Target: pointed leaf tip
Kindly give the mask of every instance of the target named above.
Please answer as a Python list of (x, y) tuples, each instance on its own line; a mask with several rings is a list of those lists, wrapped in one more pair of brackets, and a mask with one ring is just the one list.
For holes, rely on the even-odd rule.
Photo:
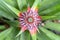
[(23, 33), (21, 30), (16, 36), (17, 37)]

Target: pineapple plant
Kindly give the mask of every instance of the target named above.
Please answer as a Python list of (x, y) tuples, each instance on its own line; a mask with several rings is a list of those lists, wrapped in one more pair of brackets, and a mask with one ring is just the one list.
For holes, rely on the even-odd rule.
[(60, 40), (60, 0), (0, 0), (0, 40)]

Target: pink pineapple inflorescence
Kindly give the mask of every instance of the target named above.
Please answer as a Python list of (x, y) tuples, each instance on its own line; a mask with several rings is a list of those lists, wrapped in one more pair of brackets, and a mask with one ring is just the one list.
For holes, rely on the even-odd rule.
[(29, 30), (29, 31), (31, 35), (36, 33), (38, 30), (38, 26), (41, 22), (41, 16), (38, 15), (38, 11), (36, 7), (36, 9), (28, 7), (28, 10), (25, 12), (19, 14), (19, 18), (21, 30), (24, 32), (25, 30)]

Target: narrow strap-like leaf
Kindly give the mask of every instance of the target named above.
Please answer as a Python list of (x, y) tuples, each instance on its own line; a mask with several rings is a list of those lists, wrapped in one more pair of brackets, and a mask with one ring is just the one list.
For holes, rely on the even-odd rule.
[(35, 0), (35, 1), (32, 6), (32, 8), (36, 9), (34, 8), (40, 8), (40, 4), (41, 0)]
[(21, 30), (16, 36), (16, 37), (20, 36), (23, 32)]
[(39, 32), (37, 35), (38, 40), (52, 40), (47, 36), (45, 35), (47, 34), (43, 34), (45, 33), (40, 30), (40, 34)]
[(8, 36), (11, 31), (12, 31), (13, 27), (10, 28), (0, 33), (0, 40), (2, 40), (7, 36)]
[(25, 40), (25, 33), (22, 33), (20, 36), (20, 40)]
[(31, 34), (32, 40), (37, 40), (37, 36), (38, 35), (34, 34), (32, 36)]
[(10, 10), (12, 11), (10, 12), (14, 12), (17, 16), (20, 11), (13, 7), (7, 4), (5, 1), (1, 0), (0, 1), (0, 2), (3, 6), (3, 4)]
[(55, 5), (60, 3), (60, 0), (42, 0), (40, 8), (40, 12), (41, 12), (54, 6), (55, 6)]
[(16, 8), (18, 7), (17, 0), (11, 0), (7, 1), (9, 0), (4, 0), (5, 2), (12, 6)]
[(13, 16), (9, 13), (2, 11), (0, 11), (0, 16), (3, 17), (4, 17), (10, 20), (14, 20), (14, 16)]
[(27, 4), (26, 0), (17, 0), (18, 6), (21, 11), (23, 7), (26, 6), (27, 6)]
[(41, 16), (42, 18), (42, 20), (50, 20), (51, 18), (51, 20), (57, 17), (55, 16)]
[[(15, 37), (18, 32), (17, 28), (14, 27), (7, 37), (5, 37), (5, 40), (14, 40), (18, 38)], [(12, 25), (12, 27), (13, 27), (13, 26)]]
[(47, 22), (46, 23), (44, 27), (49, 29), (54, 30), (60, 32), (60, 24), (59, 23)]
[(40, 30), (46, 34), (50, 39), (55, 40), (60, 40), (60, 36), (57, 35), (53, 33), (42, 27), (40, 27)]
[(23, 32), (25, 33), (25, 39), (28, 40), (32, 40), (30, 33), (27, 31)]

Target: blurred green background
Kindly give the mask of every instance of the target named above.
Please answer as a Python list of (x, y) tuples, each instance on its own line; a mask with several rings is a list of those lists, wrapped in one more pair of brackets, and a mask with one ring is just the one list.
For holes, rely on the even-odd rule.
[[(60, 40), (60, 0), (0, 0), (0, 40)], [(20, 31), (19, 22), (18, 20), (19, 17), (18, 17), (18, 15), (20, 12), (25, 12), (27, 10), (28, 5), (30, 5), (30, 7), (38, 7), (38, 13), (42, 17), (42, 22), (41, 25), (38, 28), (39, 29), (39, 32), (37, 32), (36, 38), (33, 37), (34, 39), (32, 39), (31, 35), (30, 34), (28, 30), (27, 30), (24, 32), (19, 37), (16, 37), (16, 36), (19, 32)], [(40, 32), (40, 33), (39, 33)]]

